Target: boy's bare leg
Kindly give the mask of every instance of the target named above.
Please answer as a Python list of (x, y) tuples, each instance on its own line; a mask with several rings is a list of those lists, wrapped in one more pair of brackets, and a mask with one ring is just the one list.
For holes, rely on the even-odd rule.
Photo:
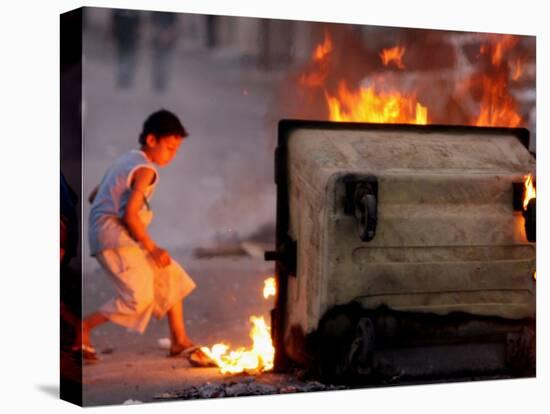
[(94, 312), (86, 317), (82, 322), (81, 330), (77, 330), (76, 345), (81, 346), (79, 345), (87, 346), (91, 347), (90, 335), (90, 331), (96, 327), (110, 320), (103, 314), (99, 312)]
[(167, 312), (168, 320), (172, 343), (170, 350), (170, 355), (177, 355), (187, 348), (194, 346), (194, 344), (187, 336), (184, 323), (183, 306), (182, 301), (177, 301), (177, 303)]

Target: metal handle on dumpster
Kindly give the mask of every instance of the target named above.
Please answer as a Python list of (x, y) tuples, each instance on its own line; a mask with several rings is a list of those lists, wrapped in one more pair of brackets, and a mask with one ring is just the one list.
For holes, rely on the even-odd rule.
[(268, 251), (264, 252), (264, 261), (276, 261), (286, 268), (287, 273), (291, 276), (296, 276), (297, 250), (297, 242), (289, 239), (284, 242), (274, 251)]
[(377, 198), (373, 187), (370, 183), (367, 182), (363, 183), (359, 183), (355, 190), (354, 202), (355, 210), (355, 216), (357, 220), (357, 225), (359, 236), (362, 241), (370, 241), (375, 237), (377, 222)]

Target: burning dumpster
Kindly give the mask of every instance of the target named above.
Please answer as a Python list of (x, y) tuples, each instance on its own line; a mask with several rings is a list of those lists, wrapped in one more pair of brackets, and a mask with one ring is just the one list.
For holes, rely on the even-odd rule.
[(535, 203), (523, 185), (527, 176), (535, 171), (535, 159), (528, 149), (528, 131), (523, 129), (425, 125), (402, 125), (297, 121), (281, 121), (275, 163), (277, 191), (277, 250), (266, 254), (266, 260), (276, 260), (277, 286), (276, 306), (272, 313), (272, 335), (276, 350), (275, 369), (285, 369), (291, 362), (316, 368), (322, 376), (333, 379), (356, 377), (449, 378), (458, 375), (489, 375), (499, 373), (526, 376), (534, 374), (535, 320)]

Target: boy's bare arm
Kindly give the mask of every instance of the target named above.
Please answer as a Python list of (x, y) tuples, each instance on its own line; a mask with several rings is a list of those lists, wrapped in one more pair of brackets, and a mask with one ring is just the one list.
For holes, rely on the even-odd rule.
[(138, 214), (143, 206), (147, 187), (152, 183), (155, 178), (155, 172), (149, 168), (140, 168), (133, 173), (132, 189), (124, 212), (123, 220), (131, 236), (143, 246), (148, 251), (159, 266), (167, 266), (170, 262), (170, 258), (168, 253), (164, 250), (158, 247), (149, 235), (145, 226), (140, 219)]
[(90, 204), (93, 203), (94, 200), (97, 194), (99, 187), (100, 186), (96, 186), (89, 195), (88, 200)]

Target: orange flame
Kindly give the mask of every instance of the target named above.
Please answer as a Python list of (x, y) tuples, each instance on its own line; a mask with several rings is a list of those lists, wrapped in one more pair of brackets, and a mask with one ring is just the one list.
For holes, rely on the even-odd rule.
[[(252, 327), (250, 334), (252, 341), (252, 347), (248, 349), (241, 347), (231, 351), (229, 350), (229, 346), (223, 343), (217, 343), (210, 348), (206, 347), (201, 347), (201, 351), (205, 353), (209, 358), (217, 364), (222, 374), (235, 374), (245, 372), (251, 373), (268, 371), (273, 368), (275, 349), (272, 343), (271, 334), (271, 330), (262, 316), (251, 316), (250, 320)], [(276, 293), (275, 284), (275, 279), (271, 277), (264, 281), (264, 297), (266, 298)], [(269, 293), (266, 297), (266, 287)]]
[(404, 54), (405, 50), (405, 46), (399, 46), (399, 45), (392, 48), (383, 49), (379, 54), (380, 57), (384, 66), (388, 66), (390, 62), (393, 62), (397, 68), (402, 69), (406, 68), (402, 62), (402, 58)]
[(309, 86), (322, 86), (328, 74), (328, 57), (332, 49), (332, 40), (326, 31), (325, 33), (323, 43), (318, 45), (315, 49), (312, 55), (312, 58), (314, 62), (318, 63), (318, 67), (316, 67), (311, 71), (301, 75), (299, 80), (302, 85)]
[(323, 84), (325, 80), (327, 74), (323, 71), (318, 71), (320, 72), (313, 72), (306, 74), (301, 75), (300, 79), (300, 83), (307, 86), (319, 86)]
[(317, 46), (313, 54), (313, 59), (316, 60), (321, 60), (325, 58), (332, 50), (332, 41), (330, 37), (327, 32), (325, 32), (324, 39), (323, 43)]
[(428, 119), (427, 108), (418, 103), (413, 95), (409, 96), (403, 95), (398, 92), (376, 92), (374, 87), (362, 87), (356, 92), (351, 92), (347, 87), (345, 82), (341, 82), (338, 91), (338, 96), (332, 96), (327, 93), (326, 98), (329, 108), (330, 116), (330, 120), (337, 121), (365, 122), (382, 123), (403, 123), (428, 124)]
[(475, 121), (475, 126), (489, 126), (512, 127), (516, 127), (520, 125), (522, 121), (522, 117), (518, 114), (516, 102), (508, 93), (506, 80), (501, 76), (491, 76), (484, 75), (482, 79), (483, 91), (481, 102), (480, 114)]
[(263, 317), (252, 316), (250, 320), (253, 325), (250, 335), (253, 342), (252, 348), (248, 350), (242, 347), (228, 353), (229, 347), (222, 343), (216, 344), (210, 349), (207, 347), (201, 347), (201, 350), (218, 365), (222, 374), (234, 374), (244, 372), (265, 371), (272, 370), (275, 352), (271, 338), (270, 327), (268, 327)]
[[(408, 95), (395, 91), (385, 92), (379, 91), (374, 87), (362, 87), (356, 92), (350, 91), (343, 80), (339, 85), (336, 96), (324, 90), (329, 112), (329, 119), (333, 121), (340, 121), (386, 123), (405, 123), (428, 124), (428, 112), (426, 107), (418, 103), (414, 94)], [(332, 40), (326, 31), (324, 41), (315, 48), (312, 57), (313, 63), (317, 63), (313, 70), (307, 72), (300, 77), (300, 84), (312, 87), (323, 87), (328, 74), (328, 57), (333, 49)], [(406, 47), (397, 46), (390, 49), (385, 49), (380, 52), (380, 56), (385, 65), (393, 61), (399, 68), (405, 68), (401, 60)]]
[(526, 209), (530, 200), (536, 197), (536, 191), (531, 174), (529, 174), (529, 175), (525, 177), (524, 187), (525, 187), (523, 204), (523, 208)]
[(515, 81), (519, 80), (523, 73), (524, 68), (523, 65), (523, 61), (520, 59), (516, 59), (512, 64), (512, 80)]
[[(501, 64), (508, 60), (508, 52), (514, 47), (518, 40), (514, 35), (500, 35), (491, 37), (491, 45), (482, 50), (490, 50), (491, 63), (496, 72), (489, 75), (484, 73), (481, 77), (481, 86), (483, 90), (483, 94), (481, 99), (480, 112), (474, 124), (478, 126), (487, 126), (516, 127), (520, 125), (523, 118), (519, 115), (516, 102), (508, 92), (508, 67)], [(521, 77), (521, 66), (517, 60), (517, 65), (512, 79)]]
[(491, 62), (493, 66), (500, 66), (507, 51), (514, 47), (517, 42), (517, 38), (512, 35), (499, 35), (496, 42), (494, 42), (493, 47), (493, 52), (491, 56)]
[[(416, 90), (409, 93), (385, 87), (377, 79), (368, 87), (360, 87), (353, 90), (349, 89), (344, 78), (339, 82), (337, 88), (333, 88), (334, 82), (326, 82), (333, 77), (330, 71), (338, 67), (337, 65), (329, 65), (333, 50), (333, 43), (327, 32), (322, 43), (316, 46), (313, 51), (309, 69), (301, 74), (299, 81), (304, 86), (321, 88), (324, 93), (330, 121), (427, 124), (432, 121), (428, 118), (428, 108), (416, 99)], [(474, 74), (465, 84), (479, 101), (479, 113), (473, 115), (468, 123), (472, 125), (481, 126), (517, 127), (522, 124), (523, 119), (519, 112), (517, 102), (508, 90), (508, 81), (520, 79), (524, 69), (522, 58), (514, 58), (510, 56), (514, 46), (518, 43), (518, 37), (511, 35), (491, 35), (487, 44), (480, 45), (480, 54), (478, 58), (483, 56), (483, 72)], [(406, 47), (398, 46), (380, 50), (379, 55), (385, 67), (391, 64), (402, 69), (406, 66), (402, 62)]]
[(263, 297), (266, 299), (270, 297), (271, 296), (275, 296), (276, 292), (276, 284), (275, 279), (274, 277), (270, 277), (264, 281)]

